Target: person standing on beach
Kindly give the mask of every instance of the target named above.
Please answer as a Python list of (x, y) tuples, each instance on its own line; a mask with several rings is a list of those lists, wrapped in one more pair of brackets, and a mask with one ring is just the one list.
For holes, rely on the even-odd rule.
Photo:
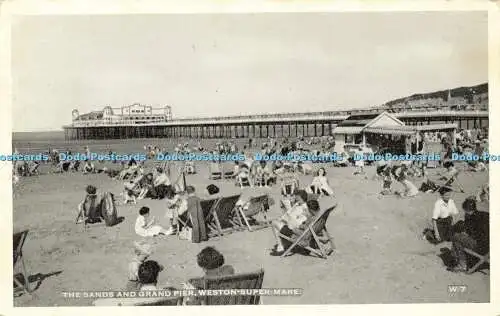
[(201, 200), (195, 193), (195, 188), (192, 186), (187, 186), (186, 190), (188, 195), (187, 198), (187, 210), (186, 214), (191, 222), (192, 230), (192, 234), (191, 241), (194, 243), (198, 243), (209, 240), (208, 238), (205, 220), (203, 210), (201, 206)]

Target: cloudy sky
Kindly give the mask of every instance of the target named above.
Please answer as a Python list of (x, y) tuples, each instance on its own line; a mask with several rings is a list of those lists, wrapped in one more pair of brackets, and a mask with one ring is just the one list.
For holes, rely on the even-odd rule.
[(12, 36), (13, 112), (14, 131), (54, 130), (71, 121), (71, 112), (75, 107), (81, 112), (101, 109), (106, 105), (117, 107), (137, 102), (161, 106), (172, 105), (174, 117), (228, 115), (330, 110), (378, 105), (395, 98), (417, 93), (487, 82), (487, 13), (452, 13), (440, 12), (430, 13), (285, 13), (213, 15), (46, 16), (18, 18), (13, 26)]

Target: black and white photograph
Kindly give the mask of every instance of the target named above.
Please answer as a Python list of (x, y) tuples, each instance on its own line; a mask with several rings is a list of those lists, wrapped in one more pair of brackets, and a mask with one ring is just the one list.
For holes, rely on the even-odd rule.
[(4, 168), (12, 166), (13, 230), (13, 307), (245, 305), (490, 303), (490, 166), (500, 160), (500, 153), (490, 152), (488, 45), (488, 11), (373, 11), (369, 12), (302, 12), (21, 15), (11, 17), (12, 152), (1, 152)]

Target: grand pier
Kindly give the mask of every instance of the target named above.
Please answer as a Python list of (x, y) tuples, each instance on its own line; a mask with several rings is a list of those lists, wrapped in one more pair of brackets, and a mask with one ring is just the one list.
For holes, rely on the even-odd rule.
[(66, 140), (110, 139), (145, 138), (175, 138), (179, 137), (200, 138), (244, 138), (328, 136), (335, 134), (335, 126), (352, 116), (361, 117), (365, 116), (370, 117), (378, 113), (388, 112), (401, 121), (410, 126), (419, 125), (444, 124), (454, 123), (461, 129), (488, 128), (488, 113), (487, 108), (471, 105), (464, 107), (455, 105), (437, 106), (421, 106), (417, 108), (402, 107), (359, 109), (337, 111), (271, 114), (218, 117), (194, 118), (172, 118), (171, 107), (155, 108), (146, 105), (135, 104), (116, 109), (106, 106), (103, 110), (80, 115), (77, 110), (73, 110), (73, 120), (71, 124), (64, 126)]

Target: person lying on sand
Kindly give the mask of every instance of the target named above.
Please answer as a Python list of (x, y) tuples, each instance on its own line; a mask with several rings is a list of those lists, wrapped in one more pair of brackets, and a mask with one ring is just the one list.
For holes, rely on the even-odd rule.
[(150, 211), (149, 207), (143, 206), (139, 211), (139, 215), (136, 220), (135, 226), (135, 230), (136, 234), (142, 237), (151, 237), (156, 236), (160, 234), (167, 235), (167, 231), (162, 227), (158, 225), (155, 225), (155, 218), (150, 215)]
[(455, 183), (456, 183), (462, 193), (466, 192), (465, 191), (463, 187), (459, 181), (458, 180), (458, 176), (459, 172), (452, 161), (446, 161), (442, 164), (446, 169), (445, 173), (439, 174), (442, 176), (438, 179), (441, 181), (444, 181), (443, 187), (450, 186)]

